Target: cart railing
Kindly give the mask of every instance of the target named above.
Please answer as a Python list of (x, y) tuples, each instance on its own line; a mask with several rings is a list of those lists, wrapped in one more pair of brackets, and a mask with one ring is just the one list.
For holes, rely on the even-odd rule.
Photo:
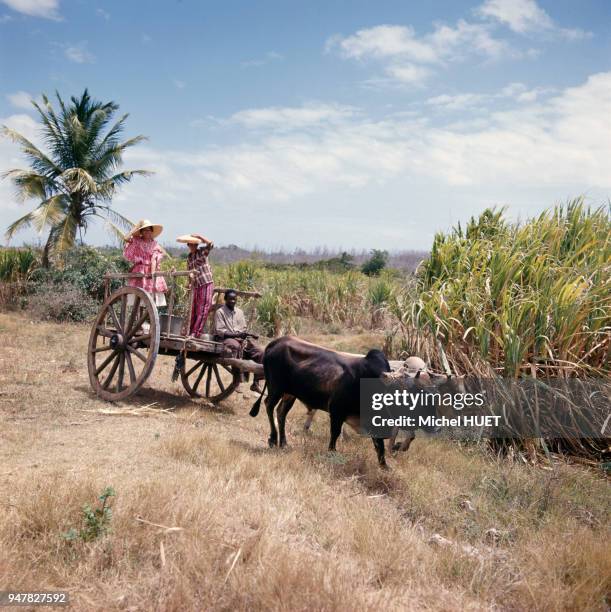
[[(175, 299), (175, 279), (180, 278), (189, 277), (190, 271), (171, 271), (159, 271), (152, 273), (106, 273), (104, 276), (104, 296), (106, 301), (110, 293), (110, 284), (111, 280), (121, 280), (150, 278), (154, 280), (159, 277), (167, 278), (171, 279), (167, 314), (168, 314), (166, 325), (165, 334), (169, 336), (171, 322), (174, 311)], [(262, 294), (256, 291), (249, 291), (233, 289), (239, 297), (259, 298)], [(192, 298), (192, 294), (188, 296), (189, 309), (189, 313), (185, 319), (185, 323), (187, 326), (191, 316)], [(213, 291), (216, 295), (223, 294), (231, 288), (226, 287), (215, 287)], [(213, 310), (218, 307), (218, 303)]]

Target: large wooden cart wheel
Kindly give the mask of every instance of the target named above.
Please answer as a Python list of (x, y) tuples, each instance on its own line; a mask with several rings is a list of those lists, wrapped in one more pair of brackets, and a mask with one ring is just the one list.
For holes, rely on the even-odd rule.
[(187, 361), (181, 371), (181, 380), (186, 391), (193, 397), (204, 397), (212, 402), (218, 402), (226, 398), (233, 393), (240, 383), (240, 370), (232, 366), (223, 365), (211, 360), (195, 360), (191, 362)]
[(97, 395), (106, 400), (113, 401), (122, 400), (134, 394), (144, 383), (152, 371), (159, 350), (160, 332), (158, 311), (149, 294), (140, 288), (126, 286), (119, 289), (108, 297), (101, 308), (91, 330), (88, 349), (88, 371), (91, 385)]

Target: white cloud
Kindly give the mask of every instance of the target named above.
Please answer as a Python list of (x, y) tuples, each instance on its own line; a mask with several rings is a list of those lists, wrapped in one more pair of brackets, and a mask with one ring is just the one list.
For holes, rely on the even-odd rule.
[(558, 34), (569, 41), (577, 41), (591, 38), (593, 37), (593, 33), (589, 31), (585, 31), (580, 29), (571, 29), (561, 28), (557, 30)]
[(419, 36), (411, 25), (385, 24), (359, 30), (348, 36), (334, 35), (327, 39), (325, 46), (326, 53), (337, 49), (342, 57), (363, 62), (373, 60), (381, 63), (387, 77), (366, 80), (367, 86), (393, 84), (419, 86), (429, 79), (437, 68), (478, 55), (488, 60), (496, 60), (508, 58), (534, 58), (540, 53), (538, 49), (519, 50), (511, 47), (507, 41), (492, 35), (497, 23), (503, 23), (513, 30), (522, 34), (535, 31), (543, 31), (571, 40), (577, 40), (588, 37), (592, 34), (579, 29), (570, 29), (557, 27), (547, 13), (537, 5), (536, 0), (487, 0), (473, 12), (488, 21), (475, 23), (460, 19), (453, 25), (435, 23), (431, 32)]
[(443, 25), (437, 25), (434, 31), (429, 37), (432, 43), (444, 59), (448, 60), (456, 58), (457, 54), (463, 56), (475, 51), (491, 59), (497, 59), (505, 55), (515, 56), (517, 52), (511, 49), (505, 41), (494, 38), (486, 25), (470, 23), (460, 19), (454, 27)]
[(464, 93), (455, 95), (444, 94), (430, 98), (426, 101), (426, 104), (435, 107), (442, 108), (448, 110), (462, 110), (479, 106), (490, 99), (489, 96), (482, 94)]
[(525, 84), (517, 82), (513, 82), (504, 87), (502, 90), (496, 93), (474, 93), (444, 94), (433, 97), (426, 100), (426, 104), (437, 109), (441, 109), (445, 111), (454, 111), (470, 109), (486, 109), (492, 103), (497, 103), (502, 100), (523, 103), (531, 103), (544, 96), (556, 92), (554, 88), (537, 87), (529, 89)]
[(486, 25), (469, 23), (461, 19), (454, 27), (437, 23), (432, 32), (419, 38), (411, 26), (383, 25), (357, 31), (354, 35), (343, 38), (334, 36), (327, 43), (327, 50), (337, 45), (344, 57), (358, 59), (379, 58), (386, 59), (399, 59), (403, 61), (423, 64), (434, 64), (454, 59), (457, 52), (465, 54), (475, 51), (490, 57), (497, 57), (507, 50), (507, 43), (493, 38)]
[(487, 0), (476, 10), (480, 15), (493, 18), (505, 24), (514, 31), (521, 33), (541, 29), (551, 28), (553, 24), (552, 20), (546, 12), (538, 6), (535, 0)]
[[(356, 193), (371, 186), (383, 192), (385, 186), (398, 180), (410, 182), (428, 180), (433, 184), (468, 190), (475, 197), (480, 198), (480, 191), (497, 193), (500, 199), (517, 188), (539, 191), (544, 188), (559, 190), (567, 197), (594, 188), (611, 190), (611, 126), (607, 119), (611, 98), (611, 72), (593, 75), (583, 84), (566, 90), (544, 102), (517, 106), (505, 112), (489, 112), (479, 121), (471, 124), (435, 126), (426, 120), (396, 115), (377, 121), (358, 115), (342, 115), (342, 122), (325, 121), (315, 114), (305, 119), (298, 109), (262, 109), (237, 113), (229, 121), (270, 131), (238, 144), (193, 153), (136, 149), (130, 152), (130, 164), (158, 169), (158, 174), (147, 183), (147, 198), (158, 200), (164, 196), (177, 203), (189, 192), (196, 201), (198, 193), (205, 192), (220, 202), (287, 202), (310, 195), (322, 198), (331, 189), (347, 189)], [(283, 119), (295, 128), (290, 132), (277, 132), (276, 127)], [(436, 103), (458, 102), (437, 98)], [(317, 130), (307, 129), (315, 123)]]
[(259, 67), (272, 62), (277, 61), (284, 59), (282, 55), (274, 51), (269, 51), (262, 58), (247, 60), (240, 63), (240, 67), (244, 68)]
[(0, 0), (1, 1), (12, 9), (16, 11), (29, 16), (40, 17), (55, 20), (61, 20), (58, 10), (59, 8), (59, 0)]
[(334, 45), (338, 45), (345, 57), (359, 59), (367, 57), (385, 58), (400, 56), (407, 60), (419, 62), (439, 62), (438, 52), (431, 44), (417, 39), (413, 28), (408, 26), (386, 25), (381, 25), (371, 28), (357, 31), (354, 35), (344, 38), (336, 38), (328, 40), (328, 49)]
[(84, 41), (74, 45), (65, 46), (64, 55), (70, 60), (76, 63), (92, 63), (95, 61), (95, 57), (87, 48), (87, 43), (88, 42)]
[(110, 13), (105, 10), (101, 8), (97, 8), (96, 11), (96, 15), (97, 15), (107, 21), (109, 21), (111, 16)]
[(577, 29), (567, 29), (557, 27), (551, 17), (537, 4), (536, 0), (487, 0), (475, 11), (479, 15), (493, 19), (506, 25), (512, 30), (521, 34), (540, 31), (554, 31), (559, 35), (569, 40), (578, 40), (591, 37), (592, 33)]
[(252, 129), (271, 129), (283, 131), (288, 131), (320, 125), (337, 123), (353, 117), (359, 112), (355, 107), (336, 104), (310, 104), (299, 107), (273, 107), (243, 110), (232, 115), (226, 122), (240, 125)]
[(25, 91), (18, 91), (13, 93), (5, 95), (11, 105), (16, 108), (28, 110), (32, 110), (32, 99), (40, 103), (42, 101), (38, 98)]
[(414, 85), (419, 85), (429, 77), (432, 71), (427, 68), (413, 64), (406, 63), (408, 64), (394, 64), (387, 67), (385, 71), (391, 78), (402, 83)]
[(349, 37), (333, 36), (327, 40), (326, 47), (327, 52), (337, 47), (343, 57), (362, 61), (370, 59), (378, 60), (386, 64), (385, 71), (388, 77), (404, 84), (419, 85), (433, 74), (432, 67), (462, 60), (470, 55), (475, 54), (491, 59), (498, 59), (505, 56), (516, 56), (517, 52), (513, 50), (503, 41), (493, 37), (487, 24), (470, 23), (461, 19), (453, 26), (436, 24), (432, 32), (419, 38), (411, 26), (382, 25), (360, 30)]
[(173, 82), (174, 86), (179, 89), (184, 89), (186, 86), (186, 82), (178, 79), (174, 79)]
[(547, 95), (556, 91), (556, 89), (547, 87), (537, 87), (529, 89), (526, 85), (516, 82), (508, 85), (501, 91), (500, 96), (504, 96), (512, 98), (521, 103), (533, 102), (542, 96)]

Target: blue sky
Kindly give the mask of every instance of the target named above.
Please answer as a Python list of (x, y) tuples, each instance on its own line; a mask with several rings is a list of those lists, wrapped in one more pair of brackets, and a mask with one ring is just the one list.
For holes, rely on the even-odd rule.
[[(407, 2), (403, 1), (201, 2), (95, 2), (59, 0), (0, 0), (0, 122), (37, 139), (36, 117), (27, 100), (57, 90), (66, 98), (88, 88), (95, 98), (115, 101), (130, 115), (126, 136), (145, 134), (150, 140), (127, 154), (125, 167), (154, 169), (154, 177), (137, 179), (115, 199), (116, 208), (131, 218), (149, 217), (165, 225), (164, 241), (190, 230), (204, 232), (221, 244), (284, 248), (324, 246), (349, 248), (428, 249), (434, 234), (492, 205), (505, 205), (515, 219), (532, 215), (553, 204), (584, 193), (592, 204), (606, 204), (611, 193), (611, 4), (606, 0), (563, 1), (505, 0)], [(3, 229), (35, 203), (18, 204), (9, 183), (0, 182), (0, 225)], [(0, 140), (0, 171), (24, 165), (14, 144)], [(108, 241), (103, 227), (90, 228), (86, 241), (100, 244)], [(18, 241), (36, 239), (35, 234), (24, 233)]]

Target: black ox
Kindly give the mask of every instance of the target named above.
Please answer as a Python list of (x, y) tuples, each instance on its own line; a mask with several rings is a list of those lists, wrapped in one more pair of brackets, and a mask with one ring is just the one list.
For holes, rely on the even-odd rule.
[[(360, 382), (361, 378), (378, 378), (391, 371), (390, 364), (381, 350), (371, 349), (364, 358), (340, 353), (321, 347), (291, 336), (284, 336), (273, 341), (265, 348), (263, 363), (268, 394), (265, 401), (271, 431), (268, 441), (270, 447), (286, 445), (285, 427), (286, 417), (297, 398), (311, 410), (323, 410), (330, 414), (330, 435), (329, 450), (334, 452), (344, 421), (358, 431), (360, 425), (359, 408)], [(372, 438), (380, 466), (386, 466), (384, 438)], [(258, 414), (263, 394), (255, 402), (250, 412), (253, 417)], [(275, 424), (274, 409), (282, 399), (281, 404), (277, 411), (278, 431)]]

